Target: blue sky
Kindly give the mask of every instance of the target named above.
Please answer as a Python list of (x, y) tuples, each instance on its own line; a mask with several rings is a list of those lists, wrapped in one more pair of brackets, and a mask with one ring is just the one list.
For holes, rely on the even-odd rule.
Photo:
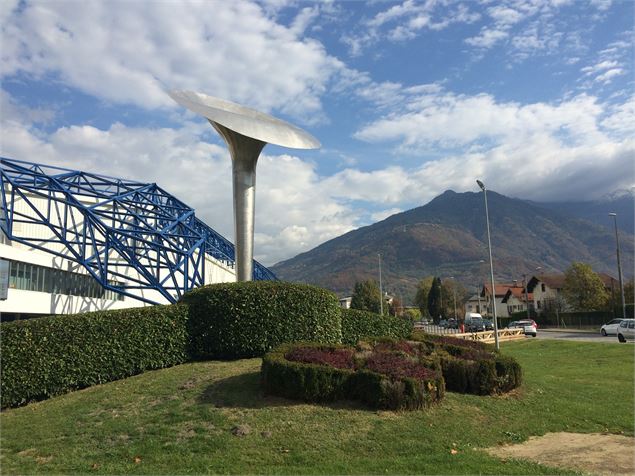
[(323, 143), (319, 151), (300, 151), (268, 146), (259, 162), (256, 219), (256, 258), (267, 264), (290, 258), (342, 233), (423, 204), (446, 190), (475, 191), (478, 177), (491, 189), (512, 196), (540, 201), (591, 199), (635, 186), (635, 105), (633, 82), (633, 1), (565, 0), (304, 2), (286, 0), (218, 2), (137, 1), (83, 2), (3, 1), (0, 5), (1, 36), (0, 153), (5, 157), (57, 165), (157, 183), (195, 208), (200, 218), (232, 240), (231, 168), (226, 148), (206, 122), (176, 105), (165, 92), (170, 89), (190, 89), (257, 108), (305, 128)]

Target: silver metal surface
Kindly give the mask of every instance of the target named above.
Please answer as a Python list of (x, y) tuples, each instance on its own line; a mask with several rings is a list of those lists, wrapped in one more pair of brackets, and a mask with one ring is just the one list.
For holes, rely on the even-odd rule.
[(486, 221), (488, 244), (490, 267), (491, 289), (492, 294), (493, 314), (494, 331), (495, 341), (495, 347), (498, 351), (500, 347), (498, 336), (498, 328), (496, 306), (496, 295), (493, 265), (491, 242), (489, 220), (488, 205), (487, 200), (486, 189), (483, 183), (479, 180), (476, 181), (484, 194)]
[(626, 314), (625, 299), (623, 281), (620, 256), (620, 248), (618, 235), (617, 218), (617, 213), (609, 213), (609, 216), (612, 216), (614, 218), (615, 232), (617, 255), (618, 273), (620, 288), (621, 299), (622, 309), (622, 317), (626, 320)]
[(256, 177), (256, 168), (258, 157), (267, 143), (291, 148), (306, 149), (320, 148), (320, 143), (312, 135), (292, 125), (268, 115), (234, 103), (191, 91), (171, 91), (167, 93), (179, 104), (194, 112), (203, 115), (226, 142), (232, 159), (233, 198), (235, 239), (236, 277), (237, 281), (252, 281), (253, 265), (255, 207)]
[(252, 109), (227, 101), (200, 93), (189, 91), (175, 90), (168, 93), (176, 102), (184, 107), (205, 117), (209, 120), (247, 137), (259, 140), (263, 142), (290, 148), (303, 149), (312, 149), (319, 148), (321, 144), (315, 137), (305, 131), (286, 122)]

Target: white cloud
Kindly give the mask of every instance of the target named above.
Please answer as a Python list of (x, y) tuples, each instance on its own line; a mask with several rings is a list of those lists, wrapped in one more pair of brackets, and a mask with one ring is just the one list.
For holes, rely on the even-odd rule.
[(627, 136), (635, 137), (635, 96), (631, 96), (625, 103), (614, 106), (606, 118), (602, 121), (601, 125), (605, 128), (621, 135), (626, 138)]
[[(201, 2), (119, 2), (52, 2), (28, 3), (12, 12), (3, 22), (3, 51), (0, 69), (4, 77), (21, 74), (37, 77), (58, 76), (67, 84), (93, 96), (115, 102), (136, 104), (147, 109), (174, 105), (164, 91), (173, 88), (196, 89), (265, 110), (278, 109), (297, 117), (308, 118), (322, 113), (320, 97), (333, 77), (342, 67), (340, 62), (327, 54), (320, 42), (298, 38), (315, 13), (311, 8), (304, 9), (290, 28), (277, 24), (257, 5), (243, 1), (227, 2), (219, 9), (215, 3)], [(2, 15), (11, 9), (3, 6)]]
[(490, 48), (500, 41), (508, 37), (509, 33), (503, 30), (495, 29), (483, 28), (477, 36), (468, 38), (464, 41), (469, 45), (485, 49)]
[(625, 74), (625, 71), (621, 68), (613, 68), (597, 76), (596, 75), (595, 81), (598, 82), (603, 83), (607, 83), (611, 82), (614, 77), (619, 76)]
[(365, 21), (361, 32), (350, 32), (342, 36), (340, 40), (349, 47), (349, 52), (353, 57), (361, 54), (363, 50), (385, 39), (392, 42), (402, 42), (416, 38), (424, 30), (441, 31), (454, 24), (471, 24), (481, 18), (480, 14), (471, 10), (468, 4), (461, 3), (455, 6), (452, 2), (439, 2), (435, 0), (418, 1), (414, 0), (406, 0), (399, 4), (390, 6), (388, 9), (381, 11), (369, 20)]
[(582, 72), (586, 75), (590, 75), (610, 69), (616, 67), (620, 65), (617, 61), (613, 61), (605, 60), (592, 66), (588, 66), (581, 69)]
[[(425, 200), (448, 188), (462, 190), (473, 188), (475, 178), (483, 178), (494, 189), (503, 193), (539, 200), (581, 197), (598, 197), (617, 188), (631, 188), (635, 182), (631, 158), (635, 155), (635, 143), (628, 135), (635, 112), (632, 98), (627, 103), (613, 107), (601, 104), (593, 97), (583, 94), (555, 104), (538, 103), (524, 104), (499, 102), (492, 96), (483, 94), (472, 96), (441, 92), (414, 95), (381, 118), (362, 127), (356, 134), (356, 138), (373, 143), (391, 142), (395, 144), (395, 153), (414, 157), (436, 155), (445, 148), (446, 155), (412, 169), (393, 172), (393, 178), (401, 184), (401, 197), (385, 203), (401, 204), (405, 201)], [(362, 183), (350, 171), (341, 175), (353, 183)]]

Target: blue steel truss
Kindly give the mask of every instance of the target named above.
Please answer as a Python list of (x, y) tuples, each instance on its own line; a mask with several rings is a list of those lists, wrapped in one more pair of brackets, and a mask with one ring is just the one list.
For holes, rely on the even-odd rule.
[[(0, 227), (9, 239), (80, 264), (106, 289), (147, 302), (155, 304), (155, 300), (141, 296), (143, 290), (155, 290), (170, 302), (175, 302), (187, 291), (205, 284), (205, 257), (210, 256), (230, 267), (234, 267), (234, 247), (230, 242), (196, 217), (194, 210), (153, 183), (144, 183), (0, 157), (2, 212), (0, 216)], [(254, 260), (253, 280), (276, 280), (275, 274)]]

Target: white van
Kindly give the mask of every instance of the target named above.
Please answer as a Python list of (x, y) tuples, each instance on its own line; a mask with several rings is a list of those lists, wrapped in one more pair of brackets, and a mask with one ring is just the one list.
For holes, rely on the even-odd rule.
[(482, 315), (479, 313), (470, 312), (466, 312), (465, 314), (465, 318), (463, 318), (467, 321), (473, 319), (483, 319)]

